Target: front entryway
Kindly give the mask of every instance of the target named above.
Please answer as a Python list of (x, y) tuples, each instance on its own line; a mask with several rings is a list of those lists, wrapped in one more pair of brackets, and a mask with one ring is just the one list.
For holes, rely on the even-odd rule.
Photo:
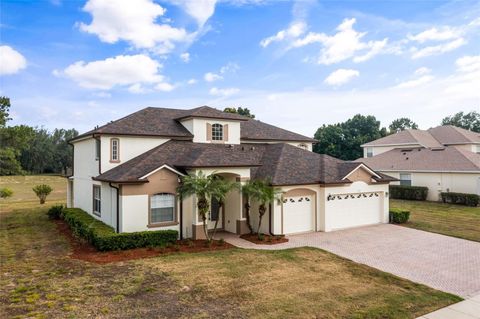
[(210, 204), (210, 211), (208, 214), (208, 229), (213, 229), (215, 228), (215, 224), (218, 220), (217, 229), (222, 229), (223, 227), (223, 208), (220, 204), (216, 199), (212, 197)]
[(302, 196), (292, 196), (284, 198), (283, 209), (283, 234), (292, 234), (313, 231), (314, 229), (314, 195), (306, 195)]

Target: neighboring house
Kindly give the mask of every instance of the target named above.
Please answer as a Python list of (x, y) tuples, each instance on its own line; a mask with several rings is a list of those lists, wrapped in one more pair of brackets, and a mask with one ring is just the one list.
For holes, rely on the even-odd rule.
[(439, 126), (425, 131), (421, 130), (405, 130), (362, 145), (364, 152), (364, 157), (356, 161), (361, 162), (376, 170), (387, 174), (401, 180), (397, 183), (403, 185), (424, 186), (429, 188), (428, 200), (435, 201), (440, 200), (440, 192), (456, 192), (480, 194), (480, 134), (453, 126)]
[[(374, 171), (363, 164), (342, 161), (329, 156), (316, 154), (311, 151), (315, 140), (259, 121), (235, 114), (226, 113), (205, 106), (189, 110), (158, 108), (147, 108), (81, 135), (70, 141), (74, 148), (74, 172), (68, 183), (68, 206), (81, 208), (121, 232), (168, 229), (178, 230), (181, 238), (203, 238), (202, 222), (197, 210), (194, 196), (181, 199), (176, 191), (183, 175), (202, 171), (207, 174), (214, 174), (242, 183), (250, 179), (269, 179), (273, 185), (283, 191), (281, 197), (271, 204), (264, 218), (262, 233), (288, 234), (312, 231), (326, 231), (363, 225), (388, 222), (388, 185), (392, 178)], [(220, 227), (226, 231), (239, 234), (247, 232), (244, 199), (239, 190), (229, 193), (222, 208), (214, 201), (208, 217), (208, 224), (211, 229), (218, 218)], [(252, 225), (258, 225), (258, 203), (251, 203)]]

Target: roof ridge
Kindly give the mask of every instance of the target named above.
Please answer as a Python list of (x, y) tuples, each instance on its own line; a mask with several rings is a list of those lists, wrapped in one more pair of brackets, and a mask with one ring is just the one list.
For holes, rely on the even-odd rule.
[[(461, 149), (456, 146), (446, 146), (448, 147), (446, 148), (451, 147), (457, 151), (459, 153), (466, 159), (475, 166), (475, 167), (480, 168), (480, 166), (471, 159), (470, 156), (466, 156), (471, 154), (468, 154), (471, 153), (475, 155), (477, 154), (469, 151)], [(467, 154), (464, 152), (469, 152)]]

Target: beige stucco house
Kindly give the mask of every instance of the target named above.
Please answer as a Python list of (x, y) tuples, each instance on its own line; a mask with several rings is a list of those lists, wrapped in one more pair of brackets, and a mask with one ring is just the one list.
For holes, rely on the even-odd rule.
[[(147, 108), (78, 136), (70, 142), (74, 148), (74, 169), (68, 185), (68, 206), (80, 208), (121, 232), (169, 229), (178, 230), (181, 238), (199, 238), (203, 236), (201, 219), (197, 211), (195, 197), (180, 198), (176, 191), (183, 175), (201, 171), (207, 174), (215, 174), (243, 183), (250, 179), (269, 179), (282, 193), (281, 197), (269, 206), (260, 232), (274, 234), (290, 234), (315, 231), (325, 231), (388, 222), (388, 184), (393, 179), (360, 163), (345, 162), (329, 156), (312, 153), (313, 139), (256, 120), (204, 106), (188, 110), (160, 108)], [(213, 202), (207, 219), (211, 229), (217, 219), (219, 227), (228, 232), (240, 234), (247, 231), (245, 209), (245, 200), (239, 191), (230, 191), (222, 208)], [(257, 203), (251, 203), (252, 224), (256, 225), (258, 220)]]
[(426, 130), (405, 130), (362, 145), (364, 152), (364, 157), (356, 161), (361, 162), (378, 171), (382, 172), (398, 179), (397, 184), (428, 187), (429, 191), (427, 200), (439, 201), (441, 192), (454, 192), (480, 194), (480, 134), (453, 126), (440, 126)]

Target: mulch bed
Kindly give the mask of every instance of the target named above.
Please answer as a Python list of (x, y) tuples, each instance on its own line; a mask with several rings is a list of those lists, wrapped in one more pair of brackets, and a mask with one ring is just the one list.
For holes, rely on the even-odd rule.
[(174, 245), (167, 247), (141, 248), (119, 251), (99, 252), (89, 243), (74, 236), (69, 227), (63, 220), (55, 220), (59, 232), (65, 236), (69, 241), (73, 252), (69, 253), (70, 258), (101, 264), (132, 260), (182, 252), (185, 253), (191, 253), (222, 250), (234, 248), (234, 246), (228, 243), (215, 240), (208, 246), (205, 240), (180, 240)]
[(245, 234), (240, 236), (240, 238), (244, 239), (253, 243), (263, 245), (271, 245), (285, 243), (289, 241), (285, 236), (279, 235), (275, 236), (267, 235), (263, 235), (263, 241), (259, 239), (257, 234)]

